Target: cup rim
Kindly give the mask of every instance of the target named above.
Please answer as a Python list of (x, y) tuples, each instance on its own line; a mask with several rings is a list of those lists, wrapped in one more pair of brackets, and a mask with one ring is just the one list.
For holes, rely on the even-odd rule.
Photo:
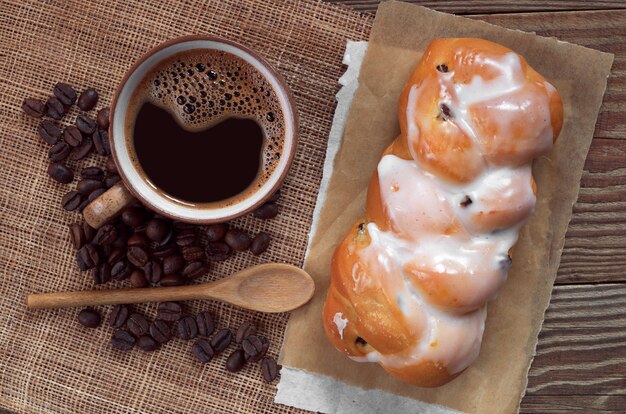
[[(207, 224), (225, 222), (246, 215), (265, 203), (281, 186), (291, 167), (296, 152), (299, 135), (299, 122), (297, 108), (290, 89), (284, 79), (269, 62), (255, 51), (234, 41), (216, 36), (206, 35), (188, 35), (171, 39), (157, 45), (137, 59), (124, 75), (117, 88), (111, 102), (110, 111), (110, 122), (108, 130), (108, 136), (112, 156), (122, 181), (131, 194), (149, 208), (157, 213), (174, 220), (196, 224)], [(279, 86), (283, 89), (287, 104), (290, 110), (292, 129), (291, 139), (292, 143), (290, 150), (287, 154), (282, 153), (281, 156), (287, 156), (286, 164), (275, 183), (263, 197), (253, 204), (243, 210), (215, 218), (182, 217), (158, 206), (135, 189), (120, 163), (114, 142), (114, 116), (120, 95), (129, 79), (145, 61), (158, 52), (171, 46), (190, 41), (207, 41), (224, 44), (240, 50), (252, 56), (269, 72)]]

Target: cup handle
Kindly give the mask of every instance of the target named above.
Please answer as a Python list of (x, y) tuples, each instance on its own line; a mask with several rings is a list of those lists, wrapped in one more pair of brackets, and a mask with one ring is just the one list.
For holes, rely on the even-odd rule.
[(83, 211), (83, 217), (88, 224), (96, 230), (112, 218), (120, 214), (122, 210), (130, 204), (135, 201), (134, 197), (126, 187), (122, 181), (120, 181), (98, 197), (85, 207)]

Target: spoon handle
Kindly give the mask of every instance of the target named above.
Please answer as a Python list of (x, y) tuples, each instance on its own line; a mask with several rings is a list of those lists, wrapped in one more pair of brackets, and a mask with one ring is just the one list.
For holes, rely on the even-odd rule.
[(123, 304), (188, 300), (206, 299), (205, 286), (201, 285), (194, 285), (190, 286), (184, 286), (157, 288), (142, 288), (109, 290), (62, 292), (57, 292), (38, 294), (30, 294), (26, 299), (26, 303), (28, 307), (34, 309), (76, 307), (102, 305)]

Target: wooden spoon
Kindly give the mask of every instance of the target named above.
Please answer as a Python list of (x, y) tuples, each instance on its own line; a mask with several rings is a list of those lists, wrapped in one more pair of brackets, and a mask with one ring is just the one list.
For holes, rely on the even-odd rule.
[(271, 263), (251, 267), (217, 281), (209, 283), (185, 286), (157, 288), (145, 288), (47, 293), (27, 295), (26, 303), (29, 308), (55, 308), (138, 303), (206, 299), (223, 301), (244, 308), (262, 312), (275, 313), (291, 311), (308, 302), (314, 294), (314, 283), (310, 275), (300, 268), (285, 264)]

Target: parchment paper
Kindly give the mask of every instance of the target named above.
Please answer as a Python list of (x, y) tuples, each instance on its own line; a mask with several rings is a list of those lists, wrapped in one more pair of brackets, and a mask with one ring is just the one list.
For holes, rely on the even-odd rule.
[[(596, 119), (613, 59), (612, 55), (551, 39), (511, 30), (398, 2), (386, 2), (379, 7), (341, 144), (336, 155), (325, 198), (304, 266), (315, 280), (317, 290), (311, 304), (293, 314), (289, 322), (280, 360), (285, 367), (307, 371), (322, 377), (330, 377), (334, 387), (302, 391), (320, 394), (318, 399), (326, 404), (318, 409), (328, 412), (335, 411), (326, 393), (338, 394), (343, 390), (335, 379), (359, 388), (346, 388), (352, 394), (342, 396), (354, 406), (367, 406), (356, 400), (368, 399), (368, 393), (354, 391), (360, 389), (375, 389), (465, 412), (488, 413), (515, 413), (526, 387), (528, 372), (558, 266), (572, 207), (577, 197), (584, 161), (592, 139)], [(508, 281), (497, 298), (489, 304), (485, 334), (479, 358), (465, 373), (447, 385), (434, 389), (422, 389), (408, 385), (390, 376), (377, 365), (355, 363), (334, 349), (325, 337), (320, 316), (329, 282), (329, 265), (333, 250), (350, 226), (363, 212), (367, 184), (383, 150), (399, 133), (396, 110), (398, 98), (407, 78), (430, 41), (439, 37), (479, 37), (498, 42), (522, 54), (534, 68), (556, 86), (564, 101), (565, 113), (564, 127), (551, 155), (536, 161), (533, 169), (538, 188), (537, 207), (529, 223), (521, 231)], [(411, 408), (404, 407), (403, 412), (430, 412), (422, 402)], [(381, 412), (382, 408), (371, 406), (370, 412)]]

